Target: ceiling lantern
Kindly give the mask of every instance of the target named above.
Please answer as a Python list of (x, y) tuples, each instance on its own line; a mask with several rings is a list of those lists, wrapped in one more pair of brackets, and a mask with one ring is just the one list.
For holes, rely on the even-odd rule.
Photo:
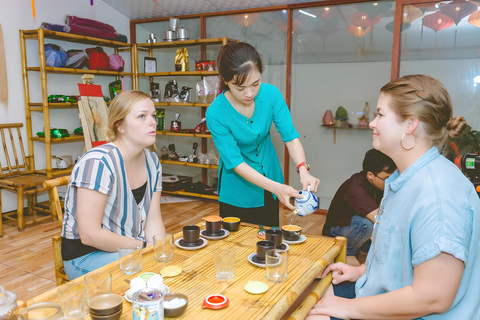
[(469, 1), (463, 0), (455, 0), (441, 7), (439, 11), (445, 15), (449, 17), (454, 21), (456, 25), (464, 18), (478, 10), (477, 9), (477, 6)]
[(471, 24), (475, 26), (480, 27), (480, 11), (477, 11), (475, 12), (469, 16), (468, 21)]
[(259, 14), (257, 13), (244, 13), (246, 14), (234, 15), (232, 16), (232, 20), (236, 22), (239, 25), (243, 27), (248, 27), (252, 26), (255, 22), (259, 20)]

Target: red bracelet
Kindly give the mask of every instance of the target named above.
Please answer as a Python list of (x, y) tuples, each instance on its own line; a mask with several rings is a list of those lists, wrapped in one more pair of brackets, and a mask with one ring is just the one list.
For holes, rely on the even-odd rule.
[(308, 172), (310, 170), (310, 166), (304, 162), (302, 162), (297, 166), (296, 170), (298, 174), (299, 172), (299, 168), (303, 166), (305, 166)]

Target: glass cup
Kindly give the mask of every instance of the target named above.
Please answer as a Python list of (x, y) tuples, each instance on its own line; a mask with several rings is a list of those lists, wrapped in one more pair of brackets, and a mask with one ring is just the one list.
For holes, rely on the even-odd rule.
[(265, 256), (266, 268), (266, 278), (273, 282), (278, 283), (285, 281), (287, 277), (288, 265), (288, 251), (275, 249), (273, 249), (266, 252)]
[(213, 253), (216, 276), (217, 279), (230, 279), (234, 277), (235, 253), (234, 248), (221, 248), (213, 252)]
[(171, 234), (165, 234), (165, 237), (162, 237), (159, 233), (153, 237), (154, 249), (155, 259), (159, 262), (165, 262), (169, 261), (173, 259), (174, 249), (174, 236)]
[(118, 248), (119, 258), (119, 263), (121, 271), (128, 275), (137, 273), (141, 270), (142, 264), (142, 256), (141, 247), (137, 247), (136, 249), (124, 248)]
[(59, 301), (65, 316), (74, 317), (83, 319), (87, 315), (88, 311), (86, 298), (85, 287), (84, 283), (80, 282), (71, 282), (64, 284), (57, 289), (57, 293)]
[(86, 275), (84, 279), (85, 289), (86, 296), (87, 302), (94, 297), (100, 295), (110, 293), (112, 292), (112, 283), (111, 274), (108, 272), (91, 272)]

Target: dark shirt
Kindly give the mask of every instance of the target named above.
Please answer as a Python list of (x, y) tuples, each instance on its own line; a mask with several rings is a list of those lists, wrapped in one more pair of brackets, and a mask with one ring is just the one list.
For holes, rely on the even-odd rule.
[(334, 226), (346, 226), (350, 225), (352, 217), (356, 215), (364, 217), (379, 206), (383, 194), (383, 190), (380, 190), (373, 186), (368, 180), (365, 173), (362, 171), (353, 175), (340, 186), (335, 195), (328, 210), (327, 218), (322, 233), (325, 236), (331, 236), (330, 230)]

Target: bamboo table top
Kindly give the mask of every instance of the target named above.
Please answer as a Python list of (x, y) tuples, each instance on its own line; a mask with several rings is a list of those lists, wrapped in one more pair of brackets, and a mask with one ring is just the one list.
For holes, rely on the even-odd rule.
[[(258, 228), (242, 225), (238, 231), (232, 232), (225, 238), (221, 240), (208, 240), (208, 244), (203, 249), (188, 251), (175, 247), (173, 260), (165, 263), (160, 263), (155, 260), (152, 246), (143, 249), (142, 268), (140, 273), (133, 275), (124, 275), (120, 269), (117, 261), (103, 267), (97, 271), (109, 271), (112, 275), (112, 291), (123, 295), (129, 289), (129, 285), (124, 279), (131, 279), (144, 272), (151, 272), (160, 273), (160, 270), (169, 265), (177, 265), (183, 268), (183, 272), (175, 277), (164, 278), (164, 283), (170, 288), (170, 292), (177, 292), (186, 294), (189, 298), (187, 310), (179, 319), (279, 319), (288, 308), (329, 263), (339, 255), (343, 244), (336, 244), (335, 239), (324, 237), (310, 237), (302, 244), (291, 244), (289, 249), (288, 266), (288, 276), (285, 282), (279, 283), (270, 282), (266, 277), (265, 269), (254, 266), (248, 260), (248, 256), (256, 251), (256, 242), (260, 240), (256, 235)], [(223, 246), (231, 246), (235, 248), (236, 256), (234, 278), (229, 280), (216, 280), (212, 252)], [(209, 295), (221, 294), (226, 296), (230, 302), (226, 308), (218, 310), (205, 309), (201, 307), (204, 299)], [(250, 294), (243, 289), (247, 281), (261, 281), (267, 283), (269, 288), (267, 292), (259, 295)], [(46, 301), (58, 302), (56, 289), (53, 289), (27, 301), (27, 305), (31, 305), (37, 302)], [(121, 319), (132, 319), (132, 305), (124, 299), (123, 311)], [(175, 234), (175, 240), (182, 238), (182, 232)], [(72, 281), (84, 281), (82, 277)]]

